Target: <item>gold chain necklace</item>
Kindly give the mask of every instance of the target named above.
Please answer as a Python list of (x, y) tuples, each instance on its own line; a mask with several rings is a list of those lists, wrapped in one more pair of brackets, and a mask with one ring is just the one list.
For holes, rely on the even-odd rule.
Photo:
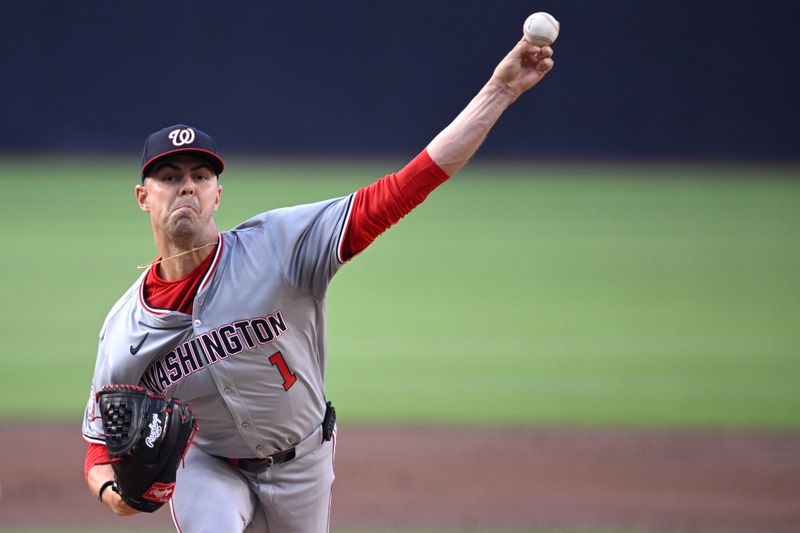
[(180, 252), (176, 254), (169, 257), (160, 259), (147, 263), (137, 265), (137, 269), (144, 269), (149, 267), (155, 265), (177, 258), (181, 256), (186, 255), (201, 249), (216, 245), (219, 241), (215, 241), (191, 249), (187, 251)]

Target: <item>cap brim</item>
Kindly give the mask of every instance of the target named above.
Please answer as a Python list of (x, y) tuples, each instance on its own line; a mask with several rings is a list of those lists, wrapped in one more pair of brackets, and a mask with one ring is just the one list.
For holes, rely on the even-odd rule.
[(216, 154), (207, 150), (195, 148), (179, 148), (158, 155), (150, 159), (143, 165), (141, 175), (142, 179), (146, 178), (155, 164), (164, 159), (182, 153), (187, 153), (201, 158), (207, 161), (218, 176), (224, 171), (224, 162), (222, 158)]

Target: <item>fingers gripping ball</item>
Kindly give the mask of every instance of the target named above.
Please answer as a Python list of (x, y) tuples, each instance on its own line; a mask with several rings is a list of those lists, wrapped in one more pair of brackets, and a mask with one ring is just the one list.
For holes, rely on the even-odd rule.
[(118, 490), (123, 500), (134, 509), (145, 512), (153, 512), (169, 501), (174, 490), (177, 469), (197, 430), (197, 426), (190, 409), (177, 399), (168, 399), (151, 393), (142, 387), (131, 385), (111, 385), (103, 388), (97, 395), (109, 455), (113, 461), (112, 465)]
[(551, 15), (545, 12), (538, 12), (529, 16), (524, 23), (523, 28), (523, 32), (526, 40), (535, 45), (540, 46), (547, 46), (553, 44), (558, 36), (560, 28), (560, 23)]

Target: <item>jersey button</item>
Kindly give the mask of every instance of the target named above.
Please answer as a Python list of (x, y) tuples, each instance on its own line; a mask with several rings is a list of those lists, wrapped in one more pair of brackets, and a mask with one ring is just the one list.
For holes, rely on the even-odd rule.
[(241, 424), (241, 428), (244, 430), (247, 430), (249, 428), (249, 424), (248, 422), (244, 422)]
[(227, 395), (230, 395), (232, 391), (233, 390), (229, 387), (227, 387), (224, 389), (224, 393)]
[(197, 327), (201, 326), (202, 322), (198, 319), (197, 318), (194, 322), (194, 326)]
[(263, 451), (264, 447), (263, 445), (259, 445), (257, 446), (256, 447), (256, 451), (261, 452)]

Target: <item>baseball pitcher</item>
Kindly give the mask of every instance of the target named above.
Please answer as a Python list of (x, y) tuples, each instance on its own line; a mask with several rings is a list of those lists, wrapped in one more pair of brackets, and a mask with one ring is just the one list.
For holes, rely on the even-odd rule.
[(552, 48), (536, 46), (523, 39), (502, 59), (486, 84), (464, 110), (402, 170), (388, 175), (348, 196), (265, 212), (228, 231), (219, 231), (214, 216), (221, 199), (220, 177), (225, 165), (211, 136), (183, 123), (159, 130), (145, 139), (140, 182), (134, 189), (139, 208), (149, 216), (158, 256), (109, 311), (100, 331), (96, 364), (82, 429), (88, 448), (84, 470), (90, 493), (118, 516), (155, 511), (168, 501), (176, 529), (185, 533), (258, 531), (276, 533), (328, 531), (336, 433), (334, 408), (325, 395), (326, 340), (325, 309), (326, 288), (336, 272), (461, 168), (477, 149), (498, 118), (517, 98), (540, 81), (553, 68)]

